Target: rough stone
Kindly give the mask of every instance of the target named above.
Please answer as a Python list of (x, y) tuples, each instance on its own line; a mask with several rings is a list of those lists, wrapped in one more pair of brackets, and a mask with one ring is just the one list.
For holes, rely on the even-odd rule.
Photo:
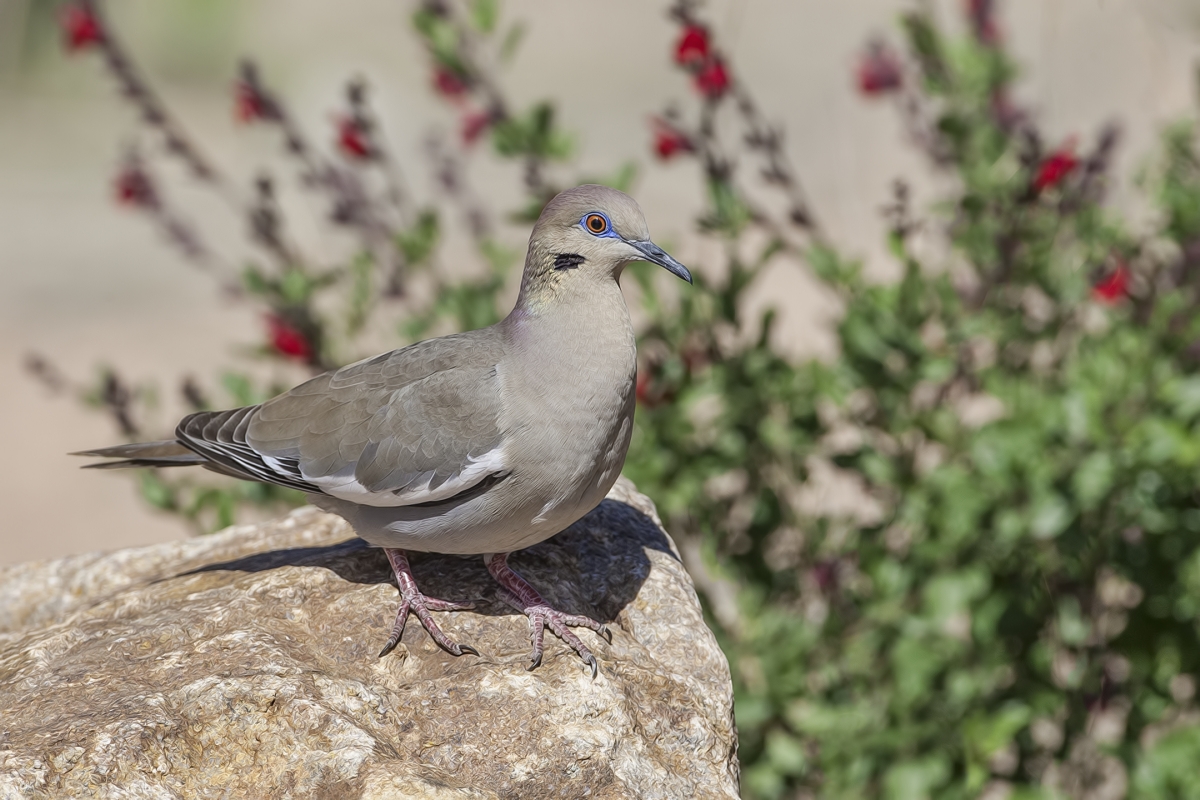
[(455, 658), (437, 648), (416, 621), (411, 619), (400, 647), (384, 660), (375, 658), (394, 618), (398, 595), (383, 552), (365, 546), (340, 519), (306, 507), (278, 520), (183, 542), (0, 568), (0, 797), (233, 798), (702, 798), (737, 797), (736, 739), (728, 665), (705, 624), (689, 578), (648, 500), (622, 480), (600, 507), (563, 534), (512, 557), (512, 564), (560, 608), (610, 622), (612, 645), (584, 631), (601, 664), (598, 679), (565, 644), (548, 635), (545, 663), (529, 672), (527, 621), (498, 600), (481, 559), (430, 555), (413, 560), (420, 586), (435, 597), (478, 600), (477, 610), (437, 615), (447, 633), (485, 654)]

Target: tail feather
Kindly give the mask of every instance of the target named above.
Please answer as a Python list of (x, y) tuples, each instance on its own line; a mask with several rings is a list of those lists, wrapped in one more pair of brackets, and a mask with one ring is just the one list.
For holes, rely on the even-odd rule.
[(188, 456), (136, 459), (131, 459), (92, 463), (83, 465), (83, 469), (112, 469), (158, 467), (193, 466), (206, 464), (205, 459), (195, 454)]
[(175, 440), (133, 443), (71, 453), (77, 455), (105, 458), (120, 459), (115, 461), (100, 462), (84, 465), (84, 468), (109, 469), (144, 467), (162, 467), (202, 465), (206, 463), (206, 459)]
[[(72, 454), (113, 460), (85, 464), (84, 469), (113, 469), (200, 466), (213, 472), (242, 480), (270, 483), (309, 492), (321, 492), (317, 487), (307, 483), (298, 475), (274, 472), (269, 464), (245, 445), (241, 445), (237, 455), (231, 456), (219, 449), (197, 452), (176, 440), (160, 441), (131, 443), (77, 452)], [(248, 461), (239, 456), (253, 456), (258, 462)], [(229, 414), (220, 415), (228, 419)]]

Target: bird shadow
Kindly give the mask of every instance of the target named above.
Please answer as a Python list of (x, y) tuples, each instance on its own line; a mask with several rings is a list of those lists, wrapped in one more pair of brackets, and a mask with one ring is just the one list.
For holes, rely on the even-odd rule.
[[(624, 502), (607, 498), (585, 517), (552, 538), (512, 555), (508, 562), (554, 606), (568, 613), (588, 615), (602, 622), (613, 622), (622, 609), (636, 597), (652, 566), (647, 550), (659, 551), (678, 561), (672, 544), (659, 526), (645, 513)], [(260, 572), (290, 566), (328, 569), (349, 582), (366, 585), (396, 583), (384, 551), (356, 537), (333, 545), (279, 549), (212, 564), (180, 573), (176, 577), (219, 571)], [(460, 556), (412, 552), (410, 558), (418, 586), (427, 596), (450, 600), (468, 600), (476, 602), (475, 612), (491, 616), (505, 616), (519, 613), (497, 597), (495, 585), (480, 556)]]

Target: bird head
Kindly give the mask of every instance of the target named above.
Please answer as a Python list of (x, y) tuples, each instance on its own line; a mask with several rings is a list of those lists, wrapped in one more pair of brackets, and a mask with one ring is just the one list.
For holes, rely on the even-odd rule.
[(522, 290), (523, 295), (533, 291), (554, 291), (573, 281), (617, 279), (626, 264), (632, 261), (645, 261), (656, 264), (691, 284), (693, 278), (687, 268), (650, 240), (644, 216), (636, 201), (620, 191), (599, 185), (583, 185), (559, 193), (545, 206), (532, 231)]

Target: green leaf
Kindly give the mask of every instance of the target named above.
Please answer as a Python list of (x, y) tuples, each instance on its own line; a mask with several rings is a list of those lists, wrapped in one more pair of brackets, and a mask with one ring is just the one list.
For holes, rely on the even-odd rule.
[(1082, 613), (1078, 599), (1072, 596), (1067, 596), (1059, 599), (1058, 604), (1057, 626), (1059, 635), (1062, 641), (1069, 645), (1078, 647), (1084, 645), (1087, 641), (1091, 632), (1091, 625)]
[(909, 44), (921, 67), (927, 85), (933, 94), (949, 89), (949, 73), (942, 49), (941, 35), (937, 30), (930, 17), (925, 12), (913, 12), (904, 15), (902, 19), (909, 39)]
[(1009, 746), (1017, 734), (1027, 726), (1032, 716), (1032, 710), (1026, 705), (1018, 701), (1009, 701), (991, 713), (980, 710), (974, 713), (963, 723), (963, 736), (971, 763), (977, 767), (968, 788), (972, 791), (979, 791), (988, 774), (987, 762), (990, 757)]
[(1200, 800), (1200, 783), (1196, 779), (1196, 768), (1200, 761), (1200, 725), (1191, 725), (1168, 733), (1160, 738), (1139, 760), (1133, 771), (1132, 780), (1133, 796), (1152, 798), (1170, 798), (1174, 800)]
[(489, 34), (494, 30), (498, 14), (498, 0), (471, 0), (470, 7), (470, 15), (471, 21), (475, 28), (485, 34)]
[(932, 755), (925, 758), (902, 761), (891, 766), (884, 775), (883, 788), (883, 797), (889, 800), (918, 800), (933, 797), (934, 791), (947, 781), (950, 775), (950, 768), (945, 755)]
[(369, 252), (364, 251), (354, 258), (350, 266), (353, 282), (350, 290), (349, 305), (346, 317), (346, 327), (348, 335), (353, 336), (360, 332), (365, 324), (374, 296), (372, 281), (375, 264), (374, 260)]
[(907, 707), (920, 702), (932, 688), (933, 680), (943, 665), (944, 656), (923, 639), (915, 635), (910, 635), (905, 638), (900, 639), (892, 649), (890, 660), (895, 683), (895, 702), (902, 707)]
[(255, 295), (264, 295), (268, 294), (270, 287), (268, 282), (257, 265), (249, 264), (244, 269), (242, 274), (243, 280), (243, 284), (249, 293)]
[(1071, 478), (1072, 488), (1081, 509), (1088, 511), (1097, 508), (1108, 495), (1113, 485), (1115, 474), (1115, 465), (1110, 452), (1098, 451), (1089, 455), (1079, 464)]
[(240, 406), (253, 405), (265, 399), (253, 386), (248, 376), (233, 372), (225, 372), (221, 379), (224, 387), (231, 396), (235, 405)]
[(766, 742), (767, 757), (777, 771), (786, 775), (801, 775), (807, 772), (809, 767), (809, 761), (802, 741), (791, 735), (781, 730), (773, 730), (768, 735)]
[(450, 20), (438, 14), (423, 9), (413, 13), (413, 26), (425, 40), (436, 61), (457, 74), (465, 74), (466, 70), (458, 54), (459, 34)]
[(957, 615), (966, 614), (973, 602), (984, 595), (990, 587), (990, 576), (982, 569), (977, 567), (954, 572), (936, 575), (927, 582), (923, 591), (923, 597), (926, 614), (940, 625)]
[(637, 175), (637, 163), (632, 161), (626, 161), (614, 172), (606, 176), (585, 176), (577, 181), (582, 184), (589, 183), (607, 186), (625, 192), (630, 191), (633, 182)]
[(1075, 515), (1071, 507), (1061, 495), (1055, 494), (1046, 494), (1034, 503), (1030, 523), (1030, 531), (1035, 539), (1049, 539), (1057, 536), (1063, 532), (1071, 522)]
[(570, 155), (572, 148), (572, 138), (556, 128), (554, 106), (548, 102), (542, 102), (535, 105), (523, 116), (517, 116), (498, 122), (491, 127), (491, 136), (494, 149), (503, 157), (525, 156), (548, 160), (561, 160)]
[(814, 246), (807, 251), (806, 256), (808, 263), (816, 275), (825, 282), (836, 288), (853, 289), (858, 288), (861, 268), (857, 262), (845, 260), (842, 255), (831, 248), (822, 246)]
[(417, 220), (408, 230), (399, 232), (396, 237), (398, 246), (405, 257), (406, 264), (411, 268), (416, 268), (426, 263), (438, 245), (440, 234), (439, 217), (434, 209), (422, 209)]
[(815, 737), (836, 736), (851, 736), (865, 732), (881, 722), (881, 710), (866, 702), (849, 705), (827, 705), (807, 700), (798, 700), (790, 705), (785, 713), (787, 720), (797, 731)]
[(313, 290), (314, 284), (305, 273), (297, 269), (289, 269), (283, 274), (280, 284), (280, 294), (286, 304), (299, 306), (305, 303)]
[(725, 180), (709, 179), (708, 186), (711, 208), (710, 214), (702, 224), (709, 229), (732, 238), (738, 235), (749, 221), (751, 216), (749, 207), (737, 192), (730, 182)]
[(162, 510), (174, 510), (177, 505), (174, 491), (152, 470), (141, 470), (140, 481), (140, 489), (143, 499), (152, 507)]
[(507, 63), (514, 57), (525, 34), (526, 28), (523, 23), (517, 22), (512, 25), (504, 35), (500, 46), (499, 55), (501, 62)]
[(1192, 419), (1200, 414), (1200, 376), (1194, 376), (1179, 380), (1174, 385), (1171, 392), (1176, 416), (1185, 419)]

